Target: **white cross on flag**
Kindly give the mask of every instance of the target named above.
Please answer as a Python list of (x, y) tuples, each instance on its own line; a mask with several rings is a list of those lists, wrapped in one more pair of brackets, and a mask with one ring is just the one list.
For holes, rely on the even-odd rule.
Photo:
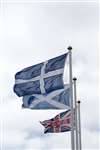
[(16, 72), (15, 79), (14, 91), (20, 98), (22, 95), (23, 99), (23, 103), (22, 107), (24, 108), (37, 109), (67, 109), (69, 106), (69, 85), (67, 85), (65, 86), (63, 82), (63, 77), (65, 61), (68, 55), (68, 53), (62, 55), (49, 60), (43, 63), (38, 64), (24, 69), (17, 73)]

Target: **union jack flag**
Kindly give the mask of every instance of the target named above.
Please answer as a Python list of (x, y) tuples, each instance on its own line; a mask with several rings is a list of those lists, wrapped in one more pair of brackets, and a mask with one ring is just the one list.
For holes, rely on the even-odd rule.
[(63, 112), (54, 117), (54, 118), (40, 122), (45, 128), (44, 131), (44, 133), (55, 133), (64, 132), (71, 131), (71, 111), (69, 110), (64, 112)]

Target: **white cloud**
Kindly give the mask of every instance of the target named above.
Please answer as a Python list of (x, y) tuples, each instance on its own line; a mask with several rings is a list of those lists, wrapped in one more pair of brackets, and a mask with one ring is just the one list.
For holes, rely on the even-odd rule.
[[(82, 145), (83, 145), (83, 147), (85, 150), (88, 150), (88, 149), (98, 150), (99, 149), (99, 133), (98, 132), (92, 132), (87, 130), (83, 130), (83, 133), (82, 134), (84, 135), (82, 136), (83, 140), (82, 139), (83, 142)], [(84, 140), (84, 139), (86, 139)]]
[[(56, 134), (51, 135), (53, 136), (46, 137), (40, 138), (42, 139), (37, 138), (34, 140), (35, 139), (31, 140), (30, 139), (28, 144), (26, 144), (26, 149), (30, 148), (31, 150), (33, 146), (34, 150), (35, 149), (37, 148), (38, 149), (50, 149), (52, 150), (56, 149), (60, 149), (64, 150), (66, 146), (67, 150), (69, 149), (70, 138), (70, 134), (69, 133), (65, 133), (59, 134), (60, 133)], [(35, 144), (36, 146), (35, 148), (34, 146)], [(34, 143), (37, 142), (37, 144)]]
[[(58, 141), (61, 140), (61, 136), (63, 135), (55, 136), (57, 135), (49, 136), (49, 137), (43, 133), (44, 127), (38, 122), (40, 121), (49, 118), (47, 119), (54, 117), (58, 112), (62, 112), (58, 110), (59, 111), (54, 110), (53, 112), (51, 111), (38, 111), (26, 110), (22, 110), (20, 104), (21, 103), (16, 100), (11, 101), (5, 101), (4, 105), (0, 108), (1, 110), (3, 121), (3, 145), (5, 148), (6, 149), (14, 149), (16, 146), (20, 148), (23, 146), (25, 149), (29, 149), (33, 147), (34, 149), (37, 148), (46, 148), (46, 144), (48, 147), (52, 144), (49, 144), (55, 140), (53, 139), (58, 139)], [(54, 149), (55, 148), (60, 146), (61, 148), (63, 146), (62, 142), (66, 143), (63, 140), (58, 146), (54, 144), (53, 145)], [(13, 138), (14, 137), (16, 138)]]
[[(77, 83), (77, 97), (82, 101), (81, 106), (82, 130), (82, 144), (84, 149), (98, 149), (98, 121), (99, 117), (98, 98), (98, 68), (97, 35), (98, 13), (97, 4), (92, 5), (92, 7), (84, 3), (84, 6), (79, 3), (77, 4), (71, 3), (67, 5), (59, 4), (55, 3), (55, 4), (16, 4), (11, 3), (9, 4), (5, 3), (3, 6), (4, 9), (1, 17), (0, 26), (2, 28), (0, 36), (0, 42), (2, 39), (2, 43), (0, 45), (0, 67), (1, 71), (0, 76), (0, 91), (1, 95), (0, 112), (0, 119), (3, 120), (3, 142), (4, 146), (7, 150), (16, 149), (17, 146), (19, 150), (24, 149), (26, 150), (30, 148), (39, 149), (51, 149), (53, 150), (59, 148), (63, 150), (70, 147), (70, 142), (69, 133), (45, 135), (43, 133), (43, 128), (38, 121), (48, 119), (53, 117), (61, 111), (34, 111), (26, 109), (21, 109), (21, 98), (18, 98), (13, 92), (14, 78), (14, 74), (18, 71), (23, 68), (37, 63), (66, 52), (67, 50), (67, 46), (71, 44), (73, 47), (73, 74), (78, 78)], [(64, 80), (66, 81), (66, 71), (65, 72), (65, 76)], [(67, 65), (66, 68), (67, 71)]]
[[(4, 105), (0, 109), (3, 116), (3, 133), (4, 131), (3, 138), (3, 144), (6, 150), (7, 149), (15, 149), (15, 147), (18, 147), (20, 149), (22, 146), (23, 148), (22, 149), (33, 149), (31, 148), (38, 149), (42, 149), (40, 148), (47, 149), (45, 148), (51, 149), (55, 149), (60, 148), (64, 150), (66, 147), (69, 148), (70, 148), (70, 133), (52, 134), (43, 134), (43, 131), (44, 129), (41, 124), (40, 126), (39, 120), (40, 121), (54, 117), (57, 114), (62, 111), (42, 111), (37, 111), (21, 109), (21, 105), (20, 101), (14, 99), (11, 101), (5, 101)], [(84, 116), (84, 109), (82, 115), (81, 113), (82, 119), (82, 144), (84, 149), (87, 149), (91, 147), (94, 148), (98, 148), (98, 131), (96, 130), (91, 129), (92, 125), (95, 126), (90, 124), (94, 122), (94, 120), (90, 120), (93, 118), (88, 119), (89, 115)], [(93, 113), (92, 117), (95, 118), (95, 117)], [(91, 143), (91, 139), (94, 142), (92, 143)], [(98, 119), (97, 117), (96, 121)], [(53, 143), (52, 145), (50, 144)], [(87, 137), (87, 141), (86, 139)]]
[(27, 134), (23, 132), (17, 131), (19, 130), (13, 130), (15, 131), (11, 130), (5, 130), (4, 133), (4, 138), (3, 149), (10, 149), (8, 150), (13, 149), (15, 149), (17, 146), (18, 149), (22, 148), (20, 147), (24, 145), (23, 144), (21, 144), (26, 142), (25, 138)]

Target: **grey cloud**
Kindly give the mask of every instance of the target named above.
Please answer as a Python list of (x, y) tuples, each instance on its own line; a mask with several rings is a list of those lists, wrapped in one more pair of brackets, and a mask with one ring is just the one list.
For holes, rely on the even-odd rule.
[[(1, 54), (0, 59), (1, 63), (0, 64), (1, 71), (0, 75), (1, 91), (1, 96), (4, 100), (3, 105), (0, 110), (4, 116), (5, 132), (7, 129), (8, 135), (6, 141), (4, 141), (6, 145), (6, 149), (11, 149), (11, 145), (15, 150), (15, 145), (20, 149), (30, 148), (33, 142), (35, 147), (40, 143), (44, 149), (49, 148), (52, 142), (56, 141), (57, 136), (51, 135), (50, 136), (44, 135), (42, 137), (43, 128), (37, 123), (39, 119), (45, 119), (54, 116), (57, 112), (50, 112), (44, 113), (21, 109), (21, 98), (19, 98), (13, 93), (12, 89), (14, 82), (14, 77), (15, 73), (25, 67), (35, 64), (66, 52), (67, 48), (70, 44), (73, 46), (73, 75), (78, 78), (77, 85), (77, 95), (79, 99), (82, 99), (81, 108), (82, 126), (83, 148), (98, 148), (97, 134), (98, 128), (98, 97), (97, 93), (98, 87), (98, 50), (97, 43), (98, 21), (98, 8), (97, 4), (84, 3), (84, 5), (79, 3), (61, 4), (62, 3), (42, 4), (12, 4), (14, 3), (9, 4), (5, 3), (4, 5), (3, 28), (2, 32), (4, 33), (3, 38), (3, 43), (6, 43), (0, 49)], [(17, 136), (15, 141), (14, 140), (12, 144), (12, 138), (17, 135), (16, 128), (22, 138), (21, 144)], [(59, 138), (57, 139), (58, 143), (60, 139), (64, 138), (64, 143), (66, 148), (66, 136), (64, 137), (64, 134), (59, 134)], [(63, 148), (64, 146), (59, 143), (58, 147)], [(92, 136), (94, 142), (92, 144), (90, 140)], [(66, 74), (64, 80), (67, 81)], [(12, 136), (9, 136), (13, 130)], [(87, 141), (84, 139), (87, 135)], [(25, 143), (27, 139), (29, 143)], [(70, 143), (67, 143), (69, 147), (70, 147)], [(56, 148), (55, 144), (52, 148)], [(70, 140), (70, 138), (67, 139)]]

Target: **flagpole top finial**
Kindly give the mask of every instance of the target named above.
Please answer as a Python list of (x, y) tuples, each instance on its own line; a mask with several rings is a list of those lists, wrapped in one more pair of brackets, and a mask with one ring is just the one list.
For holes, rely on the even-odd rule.
[(72, 50), (72, 47), (70, 46), (66, 49), (71, 50)]
[(75, 81), (78, 79), (75, 77), (72, 79)]
[(78, 100), (78, 104), (82, 103), (80, 102), (82, 101)]

